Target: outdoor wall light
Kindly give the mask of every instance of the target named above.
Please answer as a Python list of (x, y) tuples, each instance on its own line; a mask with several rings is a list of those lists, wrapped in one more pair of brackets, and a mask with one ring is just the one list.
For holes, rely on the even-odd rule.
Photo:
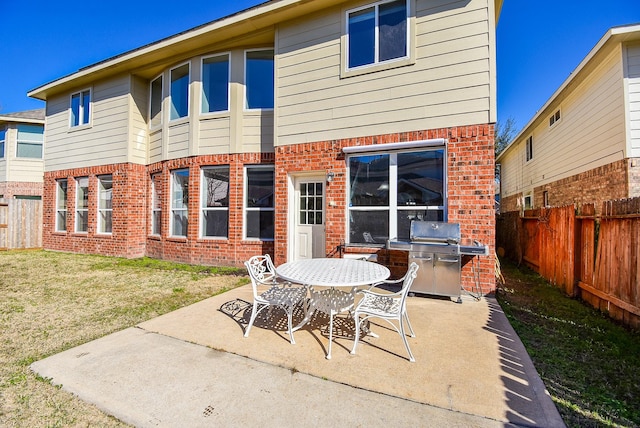
[(326, 176), (326, 181), (330, 183), (331, 182), (333, 181), (334, 177), (334, 173), (331, 171), (329, 171)]

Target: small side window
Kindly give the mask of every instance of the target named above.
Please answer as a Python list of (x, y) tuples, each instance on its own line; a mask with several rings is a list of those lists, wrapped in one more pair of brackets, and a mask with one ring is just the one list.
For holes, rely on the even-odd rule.
[(526, 160), (527, 162), (533, 159), (533, 140), (532, 136), (529, 136), (526, 141), (526, 145), (525, 149), (526, 153)]
[(70, 127), (76, 127), (89, 124), (91, 115), (91, 91), (88, 89), (73, 94), (71, 95), (70, 110)]

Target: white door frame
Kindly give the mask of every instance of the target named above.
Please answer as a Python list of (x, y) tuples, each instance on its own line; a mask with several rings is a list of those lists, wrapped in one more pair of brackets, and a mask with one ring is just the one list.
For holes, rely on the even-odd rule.
[(326, 180), (326, 171), (321, 170), (319, 171), (307, 171), (288, 174), (287, 190), (288, 194), (287, 199), (288, 203), (287, 204), (288, 209), (287, 216), (287, 221), (288, 225), (287, 232), (287, 261), (291, 261), (295, 259), (296, 213), (296, 192), (295, 194), (296, 182), (299, 180), (307, 180), (316, 179), (324, 182), (324, 193), (323, 197), (324, 205), (323, 210), (325, 227), (326, 229), (326, 215), (327, 201), (326, 192), (327, 188), (325, 180)]

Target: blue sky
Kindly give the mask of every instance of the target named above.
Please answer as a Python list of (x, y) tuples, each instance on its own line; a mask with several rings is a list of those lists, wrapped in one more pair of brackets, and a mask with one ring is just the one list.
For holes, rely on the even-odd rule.
[[(189, 0), (179, 12), (175, 10), (175, 1), (119, 0), (84, 2), (45, 0), (0, 0), (3, 20), (0, 29), (0, 114), (43, 107), (44, 102), (27, 98), (28, 91), (94, 63), (258, 4), (263, 1), (237, 0), (232, 1)], [(640, 0), (611, 0), (604, 2), (589, 0), (505, 0), (497, 31), (498, 75), (498, 121), (503, 122), (512, 117), (518, 128), (524, 126), (570, 74), (610, 27), (640, 22)]]

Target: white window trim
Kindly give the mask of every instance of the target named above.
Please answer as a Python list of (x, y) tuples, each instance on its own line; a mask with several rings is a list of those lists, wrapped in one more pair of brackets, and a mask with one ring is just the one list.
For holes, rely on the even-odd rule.
[[(201, 86), (200, 101), (200, 115), (204, 117), (208, 117), (212, 116), (230, 114), (231, 82), (231, 52), (222, 52), (216, 54), (204, 56), (201, 58), (200, 65)], [(225, 110), (221, 110), (212, 112), (203, 112), (204, 86), (204, 60), (211, 58), (220, 57), (226, 55), (228, 64), (227, 99), (227, 107)]]
[[(69, 95), (68, 125), (70, 131), (88, 128), (92, 126), (93, 114), (93, 91), (91, 87), (74, 92)], [(77, 125), (73, 125), (72, 120), (72, 100), (74, 95), (80, 95), (80, 102), (78, 114), (80, 119), (84, 117), (84, 108), (82, 104), (82, 94), (89, 91), (89, 113), (88, 122), (84, 123), (81, 122)]]
[[(148, 117), (149, 129), (152, 130), (160, 129), (164, 122), (165, 104), (164, 106), (165, 86), (165, 78), (163, 73), (150, 80), (149, 89), (149, 98)], [(160, 106), (160, 119), (158, 124), (154, 125), (152, 122), (152, 113), (151, 111), (152, 105), (153, 83), (158, 79), (162, 79), (160, 98), (161, 99)]]
[[(169, 107), (168, 112), (169, 122), (172, 123), (180, 121), (188, 120), (191, 114), (191, 104), (192, 100), (191, 91), (192, 76), (191, 69), (191, 65), (190, 61), (187, 61), (169, 69), (169, 80), (168, 84), (169, 92)], [(184, 65), (188, 65), (188, 73), (187, 96), (187, 115), (172, 119), (171, 116), (171, 109), (173, 104), (171, 86), (172, 82), (172, 72), (177, 69), (183, 67)]]
[(204, 211), (223, 211), (227, 212), (227, 229), (229, 226), (229, 206), (223, 207), (205, 207), (206, 195), (205, 196), (206, 189), (204, 185), (205, 181), (204, 174), (205, 170), (220, 169), (226, 169), (230, 175), (231, 170), (229, 165), (210, 165), (201, 167), (200, 182), (200, 208), (199, 212), (200, 230), (200, 239), (221, 240), (227, 240), (229, 236), (204, 236)]
[(7, 138), (6, 135), (8, 130), (6, 129), (8, 128), (0, 128), (0, 133), (3, 133), (3, 137), (0, 140), (1, 145), (2, 143), (2, 147), (3, 149), (1, 153), (0, 151), (0, 159), (2, 159), (5, 157), (6, 153), (6, 142)]
[[(447, 165), (448, 151), (443, 139), (431, 140), (411, 143), (413, 149), (409, 150), (383, 150), (379, 151), (365, 150), (360, 151), (354, 150), (342, 150), (349, 153), (345, 159), (347, 167), (346, 177), (350, 177), (349, 164), (350, 158), (362, 156), (366, 153), (373, 155), (390, 155), (389, 174), (389, 206), (350, 207), (349, 200), (350, 196), (349, 191), (345, 192), (345, 203), (347, 215), (345, 217), (345, 221), (346, 241), (349, 241), (350, 234), (349, 211), (383, 211), (388, 212), (389, 228), (389, 238), (397, 236), (397, 215), (391, 215), (392, 212), (397, 214), (398, 211), (409, 210), (430, 210), (443, 212), (443, 221), (448, 221), (448, 180)], [(444, 150), (443, 175), (443, 206), (426, 206), (422, 205), (398, 207), (397, 198), (391, 197), (393, 195), (397, 195), (397, 175), (398, 171), (397, 158), (392, 159), (392, 156), (401, 153), (410, 153), (418, 151), (425, 151), (430, 150), (436, 150), (440, 149)], [(429, 143), (442, 141), (443, 145), (433, 145)]]
[(89, 191), (89, 176), (79, 177), (75, 178), (75, 182), (76, 186), (75, 191), (75, 208), (74, 231), (75, 233), (86, 234), (88, 233), (88, 218), (87, 219), (87, 230), (85, 231), (78, 230), (78, 220), (80, 216), (77, 214), (81, 212), (86, 213), (88, 217), (88, 208), (88, 207), (80, 209), (78, 207), (80, 185), (80, 181), (84, 179), (87, 181), (87, 194)]
[(96, 208), (97, 212), (97, 229), (96, 233), (102, 235), (112, 235), (112, 231), (106, 232), (101, 231), (103, 224), (102, 216), (102, 212), (111, 212), (112, 224), (113, 228), (113, 209), (104, 208), (100, 208), (100, 199), (102, 195), (102, 182), (105, 177), (110, 177), (112, 185), (112, 195), (111, 200), (113, 204), (113, 174), (107, 174), (98, 176), (98, 190), (97, 195), (98, 199)]
[[(175, 208), (173, 204), (174, 204), (174, 200), (173, 196), (175, 183), (174, 174), (180, 171), (187, 171), (187, 178), (190, 174), (189, 168), (181, 168), (170, 171), (170, 175), (170, 205), (169, 210), (170, 214), (169, 235), (172, 238), (188, 238), (188, 231), (186, 231), (184, 235), (173, 235), (174, 225), (174, 219), (173, 212), (178, 211), (186, 212), (187, 216), (187, 222), (189, 219), (188, 202), (186, 208)], [(189, 190), (187, 187), (187, 193)]]
[(384, 61), (379, 61), (378, 57), (379, 53), (379, 31), (375, 32), (375, 58), (373, 63), (354, 67), (349, 67), (349, 15), (355, 12), (373, 7), (376, 9), (375, 17), (377, 30), (379, 16), (378, 9), (379, 5), (392, 2), (396, 0), (384, 0), (371, 3), (355, 8), (345, 10), (343, 14), (342, 58), (341, 78), (356, 76), (373, 72), (387, 70), (402, 66), (415, 64), (415, 44), (413, 40), (415, 21), (412, 17), (415, 6), (415, 0), (406, 0), (406, 32), (407, 30), (406, 39), (407, 44), (405, 56)]
[(275, 80), (274, 83), (274, 103), (274, 107), (270, 108), (248, 108), (247, 89), (247, 53), (251, 52), (266, 51), (274, 51), (273, 63), (274, 61), (274, 80), (275, 78), (275, 48), (262, 48), (260, 49), (248, 49), (244, 51), (243, 68), (244, 75), (243, 76), (243, 112), (263, 112), (274, 111), (275, 105)]
[[(155, 227), (155, 213), (160, 211), (160, 216), (162, 215), (162, 200), (160, 203), (160, 208), (154, 208), (154, 202), (156, 198), (157, 192), (157, 188), (156, 179), (160, 180), (162, 177), (161, 173), (155, 173), (151, 175), (152, 198), (151, 203), (151, 227), (150, 236), (161, 236), (162, 228), (161, 223), (159, 226), (160, 233), (154, 233)], [(160, 222), (163, 220), (160, 217)]]
[[(248, 192), (249, 185), (248, 180), (248, 170), (263, 169), (269, 169), (274, 171), (274, 181), (275, 179), (275, 165), (271, 164), (267, 165), (261, 165), (258, 164), (254, 165), (245, 165), (243, 173), (243, 189), (244, 193), (243, 202), (243, 230), (242, 235), (244, 240), (266, 242), (273, 242), (276, 237), (263, 239), (259, 237), (248, 237), (246, 225), (247, 223), (247, 214), (251, 211), (255, 212), (268, 211), (273, 211), (275, 217), (275, 182), (274, 185), (274, 206), (270, 208), (265, 208), (259, 207), (255, 208), (247, 206)], [(275, 236), (275, 229), (274, 234)]]
[[(60, 228), (59, 219), (59, 213), (65, 212), (64, 213), (65, 220), (67, 218), (68, 208), (68, 179), (57, 179), (56, 183), (55, 220), (55, 232), (61, 233), (67, 231), (66, 228), (62, 229)], [(60, 206), (60, 188), (61, 190), (60, 183), (64, 181), (67, 185), (66, 192), (66, 203), (64, 209), (59, 208)], [(65, 225), (66, 227), (66, 220)]]

